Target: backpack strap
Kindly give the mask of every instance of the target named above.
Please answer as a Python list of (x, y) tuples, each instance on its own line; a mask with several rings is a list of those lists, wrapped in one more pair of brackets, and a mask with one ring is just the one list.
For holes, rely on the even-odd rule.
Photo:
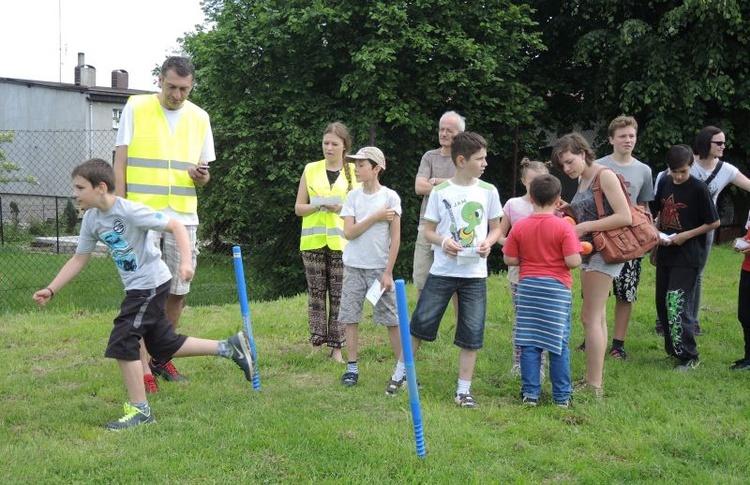
[(722, 167), (724, 162), (720, 160), (717, 164), (717, 165), (709, 176), (704, 182), (707, 185), (709, 185), (720, 171)]

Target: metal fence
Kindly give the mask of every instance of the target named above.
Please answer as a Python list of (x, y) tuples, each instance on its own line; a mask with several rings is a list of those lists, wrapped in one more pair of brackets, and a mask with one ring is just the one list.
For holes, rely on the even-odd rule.
[[(115, 130), (23, 131), (4, 130), (0, 126), (0, 133), (10, 133), (12, 140), (0, 144), (0, 159), (13, 164), (17, 169), (8, 172), (7, 166), (0, 165), (0, 262), (0, 312), (26, 305), (32, 309), (31, 293), (49, 283), (75, 249), (82, 214), (76, 207), (72, 198), (71, 173), (75, 166), (90, 158), (101, 158), (113, 163), (116, 134)], [(73, 291), (68, 291), (66, 296), (73, 296), (72, 302), (94, 301), (116, 306), (122, 297), (122, 287), (113, 264), (102, 246), (100, 254), (94, 254), (83, 273), (71, 283)], [(204, 295), (203, 301), (236, 301), (236, 289), (230, 277), (223, 286), (207, 285), (212, 295)], [(226, 256), (228, 273), (231, 276), (231, 254)], [(110, 295), (99, 295), (105, 291)]]

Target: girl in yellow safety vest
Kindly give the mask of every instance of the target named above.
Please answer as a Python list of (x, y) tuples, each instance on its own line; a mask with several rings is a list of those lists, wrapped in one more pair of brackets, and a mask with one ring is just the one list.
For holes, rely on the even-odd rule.
[[(325, 344), (331, 348), (331, 358), (343, 363), (342, 348), (345, 343), (344, 326), (338, 320), (339, 306), (343, 277), (342, 253), (346, 242), (343, 233), (343, 221), (339, 215), (347, 193), (357, 186), (351, 164), (345, 163), (345, 156), (351, 148), (351, 136), (348, 129), (343, 123), (335, 122), (328, 125), (323, 135), (322, 146), (325, 159), (307, 164), (301, 177), (295, 204), (295, 215), (302, 217), (300, 247), (308, 288), (308, 313), (311, 344), (316, 347)], [(326, 295), (329, 303), (327, 313)]]

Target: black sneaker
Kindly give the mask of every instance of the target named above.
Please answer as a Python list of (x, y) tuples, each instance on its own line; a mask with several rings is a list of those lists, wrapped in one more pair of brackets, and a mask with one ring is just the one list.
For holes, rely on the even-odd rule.
[(735, 361), (733, 365), (730, 367), (730, 370), (735, 371), (745, 371), (750, 370), (750, 359), (741, 359), (736, 361)]
[(612, 347), (609, 353), (609, 355), (615, 359), (623, 361), (627, 361), (627, 355), (625, 349), (622, 347)]
[(154, 423), (155, 419), (150, 409), (147, 415), (134, 406), (129, 403), (124, 403), (124, 411), (125, 415), (116, 421), (106, 423), (106, 429), (114, 431), (130, 428), (140, 425)]
[(345, 372), (341, 378), (341, 382), (344, 386), (351, 387), (355, 386), (357, 383), (359, 374), (354, 372)]
[(522, 396), (522, 404), (531, 407), (536, 407), (539, 399), (526, 396)]
[(251, 352), (249, 348), (248, 340), (243, 330), (234, 335), (227, 340), (232, 351), (231, 358), (243, 371), (247, 381), (251, 382), (255, 371), (254, 364)]
[(566, 410), (572, 407), (572, 400), (573, 399), (569, 398), (567, 400), (561, 401), (555, 401), (555, 405), (560, 408), (562, 409), (566, 409)]
[(698, 358), (694, 358), (683, 362), (675, 367), (674, 370), (678, 372), (687, 372), (695, 370), (699, 366), (700, 362)]
[(391, 379), (386, 387), (385, 394), (392, 397), (396, 395), (403, 385), (406, 379), (405, 377), (398, 381)]
[(185, 382), (189, 380), (179, 373), (173, 365), (171, 360), (162, 364), (156, 363), (152, 357), (149, 362), (149, 366), (151, 370), (152, 374), (159, 376), (168, 381), (175, 382)]

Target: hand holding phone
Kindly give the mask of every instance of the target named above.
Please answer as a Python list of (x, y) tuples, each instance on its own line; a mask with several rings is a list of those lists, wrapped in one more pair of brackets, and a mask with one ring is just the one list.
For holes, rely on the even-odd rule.
[(209, 165), (207, 164), (203, 164), (205, 165), (200, 165), (197, 167), (197, 171), (204, 175), (207, 173), (209, 169)]

